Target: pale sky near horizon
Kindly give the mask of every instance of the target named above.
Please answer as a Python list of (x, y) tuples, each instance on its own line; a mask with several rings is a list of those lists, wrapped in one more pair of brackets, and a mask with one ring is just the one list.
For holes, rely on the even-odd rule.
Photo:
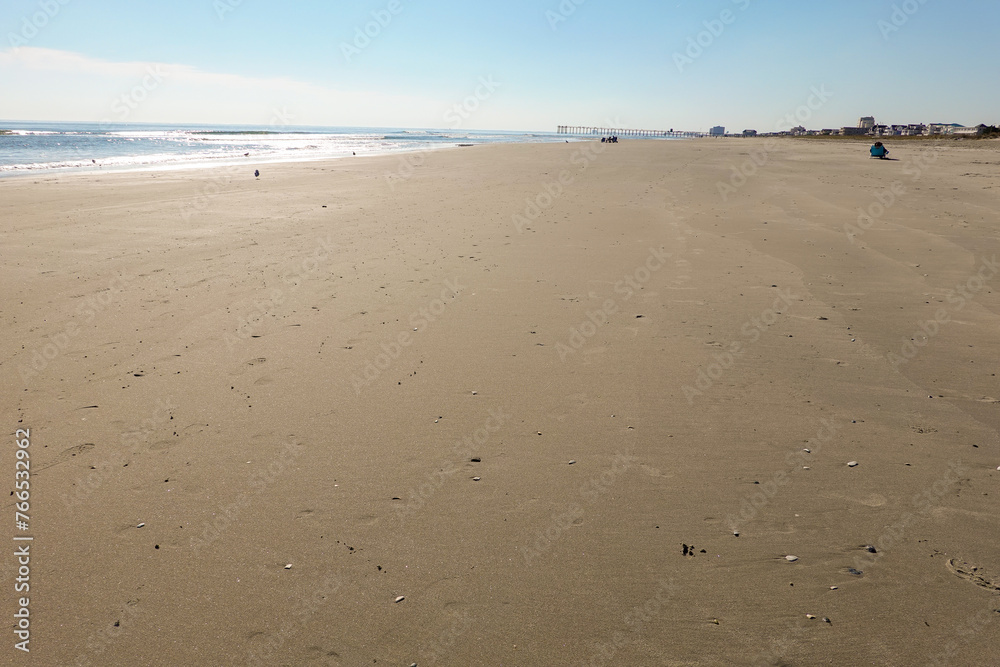
[(654, 2), (650, 0), (512, 0), (502, 3), (469, 3), (446, 0), (368, 0), (346, 4), (306, 0), (293, 5), (266, 0), (175, 0), (159, 3), (124, 0), (5, 0), (0, 26), (0, 119), (228, 124), (370, 126), (553, 131), (561, 124), (706, 131), (713, 125), (769, 131), (792, 113), (808, 128), (855, 126), (860, 115), (874, 115), (879, 123), (947, 122), (1000, 125), (1000, 86), (996, 86), (1000, 2), (983, 0), (726, 0)]

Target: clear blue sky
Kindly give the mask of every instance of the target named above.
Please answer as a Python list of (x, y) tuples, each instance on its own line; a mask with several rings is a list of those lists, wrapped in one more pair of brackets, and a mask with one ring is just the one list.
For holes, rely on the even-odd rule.
[[(347, 3), (313, 0), (289, 3), (266, 0), (4, 0), (0, 26), (0, 120), (103, 120), (266, 124), (277, 115), (294, 124), (448, 127), (453, 120), (465, 128), (547, 130), (566, 124), (705, 130), (719, 123), (731, 129), (772, 130), (778, 120), (808, 102), (811, 87), (824, 88), (833, 95), (809, 114), (806, 127), (854, 125), (860, 115), (874, 115), (879, 122), (947, 122), (1000, 124), (1000, 86), (996, 85), (1000, 48), (1000, 3), (993, 0), (737, 0), (679, 1), (615, 0), (507, 0), (503, 2), (455, 2), (451, 0), (369, 0)], [(365, 47), (345, 57), (344, 49), (379, 11), (392, 18)], [(702, 48), (685, 53), (701, 32)], [(453, 105), (465, 103), (459, 122)], [(676, 55), (695, 56), (678, 64)]]

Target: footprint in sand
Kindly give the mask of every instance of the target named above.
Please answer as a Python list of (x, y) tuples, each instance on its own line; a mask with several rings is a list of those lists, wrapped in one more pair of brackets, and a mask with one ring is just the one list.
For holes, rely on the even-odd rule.
[(53, 461), (35, 468), (36, 472), (64, 463), (79, 455), (88, 451), (96, 446), (94, 443), (86, 443), (70, 447), (58, 454)]
[(1000, 591), (1000, 585), (994, 580), (989, 578), (977, 567), (963, 561), (953, 558), (946, 561), (946, 566), (952, 573), (961, 578), (967, 580), (976, 585), (991, 591)]

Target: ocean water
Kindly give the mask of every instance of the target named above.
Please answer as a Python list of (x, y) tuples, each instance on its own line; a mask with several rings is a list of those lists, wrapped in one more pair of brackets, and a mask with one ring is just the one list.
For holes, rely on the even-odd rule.
[(445, 148), (468, 144), (563, 142), (575, 138), (553, 133), (433, 130), (394, 128), (309, 127), (291, 126), (276, 128), (249, 126), (128, 124), (0, 121), (0, 176), (67, 171), (128, 170), (164, 170), (235, 164), (300, 161), (348, 157), (355, 153), (360, 156)]

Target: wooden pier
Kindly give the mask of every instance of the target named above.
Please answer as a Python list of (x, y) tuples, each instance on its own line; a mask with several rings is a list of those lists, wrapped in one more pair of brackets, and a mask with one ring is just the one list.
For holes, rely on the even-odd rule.
[(558, 126), (557, 133), (562, 134), (604, 136), (651, 138), (698, 138), (707, 135), (701, 132), (692, 132), (673, 130), (649, 130), (583, 126)]

